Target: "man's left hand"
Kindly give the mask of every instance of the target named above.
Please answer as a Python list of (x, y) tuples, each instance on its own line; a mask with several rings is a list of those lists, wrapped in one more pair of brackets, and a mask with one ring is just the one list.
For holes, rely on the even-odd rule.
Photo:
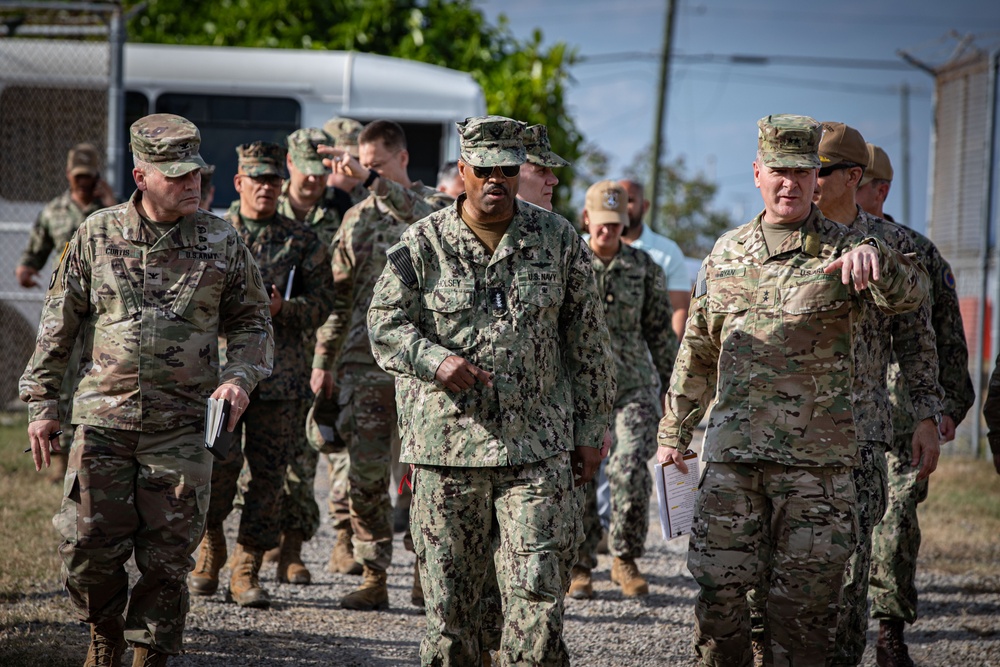
[(880, 252), (874, 247), (867, 244), (862, 244), (834, 260), (823, 269), (825, 274), (832, 274), (839, 270), (842, 275), (842, 283), (846, 285), (853, 281), (855, 289), (859, 291), (866, 289), (870, 281), (878, 281), (880, 277)]
[(954, 440), (956, 433), (957, 427), (953, 419), (948, 415), (942, 415), (939, 431), (941, 436), (941, 442), (950, 442)]
[(271, 286), (270, 296), (269, 313), (273, 317), (281, 310), (283, 302), (282, 294), (273, 283)]
[(937, 424), (931, 419), (924, 419), (917, 426), (912, 439), (912, 453), (911, 466), (915, 467), (919, 465), (920, 469), (917, 476), (917, 481), (926, 480), (936, 468), (940, 454), (940, 436)]
[(571, 452), (571, 462), (574, 479), (574, 486), (581, 486), (592, 480), (599, 468), (602, 458), (600, 449), (591, 447), (579, 446)]
[(240, 418), (245, 412), (249, 404), (249, 397), (246, 391), (238, 385), (230, 383), (226, 383), (219, 386), (211, 396), (213, 398), (219, 398), (228, 400), (231, 407), (229, 420), (227, 426), (227, 431), (233, 432)]

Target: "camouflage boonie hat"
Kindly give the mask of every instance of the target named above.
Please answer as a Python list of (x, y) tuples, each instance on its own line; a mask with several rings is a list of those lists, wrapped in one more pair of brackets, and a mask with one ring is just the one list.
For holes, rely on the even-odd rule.
[(628, 193), (624, 186), (614, 180), (606, 180), (595, 183), (587, 189), (585, 199), (585, 210), (587, 214), (588, 221), (595, 224), (621, 224), (627, 227), (629, 223), (628, 214)]
[(316, 149), (320, 144), (333, 145), (332, 140), (324, 131), (317, 128), (304, 128), (295, 131), (287, 137), (288, 153), (296, 169), (305, 174), (318, 176), (327, 174), (330, 170), (323, 165), (323, 158), (318, 153)]
[(283, 179), (288, 179), (286, 164), (287, 151), (284, 147), (272, 142), (257, 141), (241, 145), (236, 148), (238, 156), (238, 165), (241, 173), (252, 177), (268, 175), (277, 175)]
[(884, 150), (880, 147), (867, 142), (868, 160), (864, 175), (858, 186), (863, 186), (873, 180), (893, 181), (893, 170), (890, 159)]
[(80, 143), (71, 148), (67, 156), (67, 171), (71, 177), (81, 174), (92, 176), (98, 176), (100, 169), (100, 156), (95, 146), (89, 143)]
[(822, 168), (847, 162), (866, 168), (868, 161), (868, 150), (864, 139), (859, 131), (843, 123), (835, 122), (822, 122), (823, 133), (818, 150)]
[(487, 116), (467, 118), (464, 122), (456, 124), (460, 137), (460, 153), (462, 161), (472, 166), (491, 167), (523, 164), (527, 158), (523, 142), (524, 123), (501, 116), (491, 115)]
[(188, 120), (178, 115), (161, 113), (146, 116), (134, 122), (130, 128), (130, 150), (136, 158), (152, 165), (165, 176), (172, 177), (182, 176), (202, 167), (206, 164), (199, 154), (201, 140), (198, 128)]
[(822, 126), (811, 117), (791, 114), (779, 114), (765, 117), (758, 121), (758, 152), (764, 166), (775, 168), (794, 168), (813, 169), (821, 166), (818, 150), (821, 134)]
[(545, 167), (553, 168), (569, 166), (569, 162), (552, 151), (547, 132), (547, 127), (541, 124), (537, 124), (528, 127), (524, 130), (523, 141), (527, 157), (527, 162)]
[(333, 146), (347, 150), (349, 154), (356, 158), (359, 156), (358, 143), (358, 138), (363, 126), (359, 121), (353, 119), (342, 117), (334, 117), (325, 122), (322, 129), (330, 138), (333, 142)]

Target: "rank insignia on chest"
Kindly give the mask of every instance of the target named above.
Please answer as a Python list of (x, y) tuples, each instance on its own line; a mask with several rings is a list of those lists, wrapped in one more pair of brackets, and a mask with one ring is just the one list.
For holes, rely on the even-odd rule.
[(504, 287), (488, 287), (488, 299), (490, 306), (491, 313), (495, 316), (500, 316), (507, 312), (507, 308)]
[(162, 286), (163, 282), (163, 269), (156, 267), (149, 267), (145, 269), (145, 284), (151, 286)]

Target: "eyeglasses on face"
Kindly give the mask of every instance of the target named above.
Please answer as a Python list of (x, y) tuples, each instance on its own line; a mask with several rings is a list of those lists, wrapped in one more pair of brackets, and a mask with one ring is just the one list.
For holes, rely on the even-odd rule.
[(485, 179), (490, 177), (493, 173), (495, 168), (499, 168), (502, 175), (506, 178), (512, 178), (518, 175), (520, 171), (520, 165), (504, 165), (497, 167), (484, 167), (474, 166), (472, 167), (474, 175), (479, 179)]
[(246, 174), (240, 176), (250, 179), (256, 186), (265, 186), (280, 187), (283, 179), (279, 175), (271, 174), (254, 176), (244, 175)]
[(820, 168), (818, 175), (820, 177), (827, 177), (836, 171), (856, 167), (862, 166), (852, 162), (842, 162), (835, 165)]

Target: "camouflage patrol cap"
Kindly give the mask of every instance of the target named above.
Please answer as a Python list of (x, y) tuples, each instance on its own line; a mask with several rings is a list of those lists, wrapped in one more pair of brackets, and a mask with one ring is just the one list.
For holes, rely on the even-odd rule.
[(288, 179), (286, 164), (287, 149), (279, 144), (263, 141), (257, 141), (241, 145), (236, 148), (238, 156), (238, 165), (241, 173), (251, 177), (269, 175), (277, 175), (283, 179)]
[(527, 157), (527, 162), (544, 167), (554, 168), (568, 166), (570, 163), (552, 151), (547, 132), (547, 127), (541, 124), (537, 124), (528, 127), (524, 130), (523, 141)]
[(71, 148), (67, 156), (67, 170), (70, 177), (82, 174), (93, 176), (98, 176), (100, 169), (100, 156), (95, 146), (89, 143), (80, 143)]
[(585, 209), (589, 222), (597, 224), (621, 224), (627, 227), (629, 223), (628, 214), (628, 191), (619, 183), (612, 180), (604, 180), (594, 184), (587, 190), (585, 200)]
[(360, 133), (363, 128), (363, 124), (356, 120), (343, 117), (334, 117), (325, 122), (322, 129), (330, 137), (335, 147), (347, 150), (349, 154), (356, 158), (359, 156), (358, 143), (358, 138)]
[(508, 118), (494, 115), (467, 118), (464, 122), (456, 123), (460, 139), (460, 153), (462, 161), (471, 166), (486, 167), (520, 165), (526, 161), (526, 154), (523, 142), (525, 123)]
[(198, 128), (188, 120), (178, 115), (162, 113), (145, 116), (134, 122), (130, 128), (130, 150), (136, 158), (153, 166), (164, 175), (170, 177), (182, 176), (205, 166), (205, 162), (199, 154), (201, 140)]
[(778, 114), (765, 117), (758, 121), (758, 152), (764, 166), (775, 168), (794, 168), (813, 169), (821, 166), (818, 151), (821, 132), (821, 125), (811, 117), (791, 114)]
[(318, 176), (327, 174), (330, 170), (323, 165), (322, 157), (318, 153), (316, 149), (320, 144), (333, 145), (329, 136), (323, 130), (316, 128), (304, 128), (295, 131), (287, 137), (288, 153), (295, 168), (307, 175), (314, 175)]
[(819, 146), (819, 158), (823, 167), (828, 167), (843, 163), (853, 163), (864, 168), (868, 161), (868, 153), (865, 141), (861, 134), (855, 129), (841, 122), (822, 122), (823, 134)]
[(893, 177), (893, 171), (889, 157), (882, 148), (867, 142), (868, 156), (868, 160), (864, 175), (858, 186), (863, 186), (873, 180), (892, 181)]

